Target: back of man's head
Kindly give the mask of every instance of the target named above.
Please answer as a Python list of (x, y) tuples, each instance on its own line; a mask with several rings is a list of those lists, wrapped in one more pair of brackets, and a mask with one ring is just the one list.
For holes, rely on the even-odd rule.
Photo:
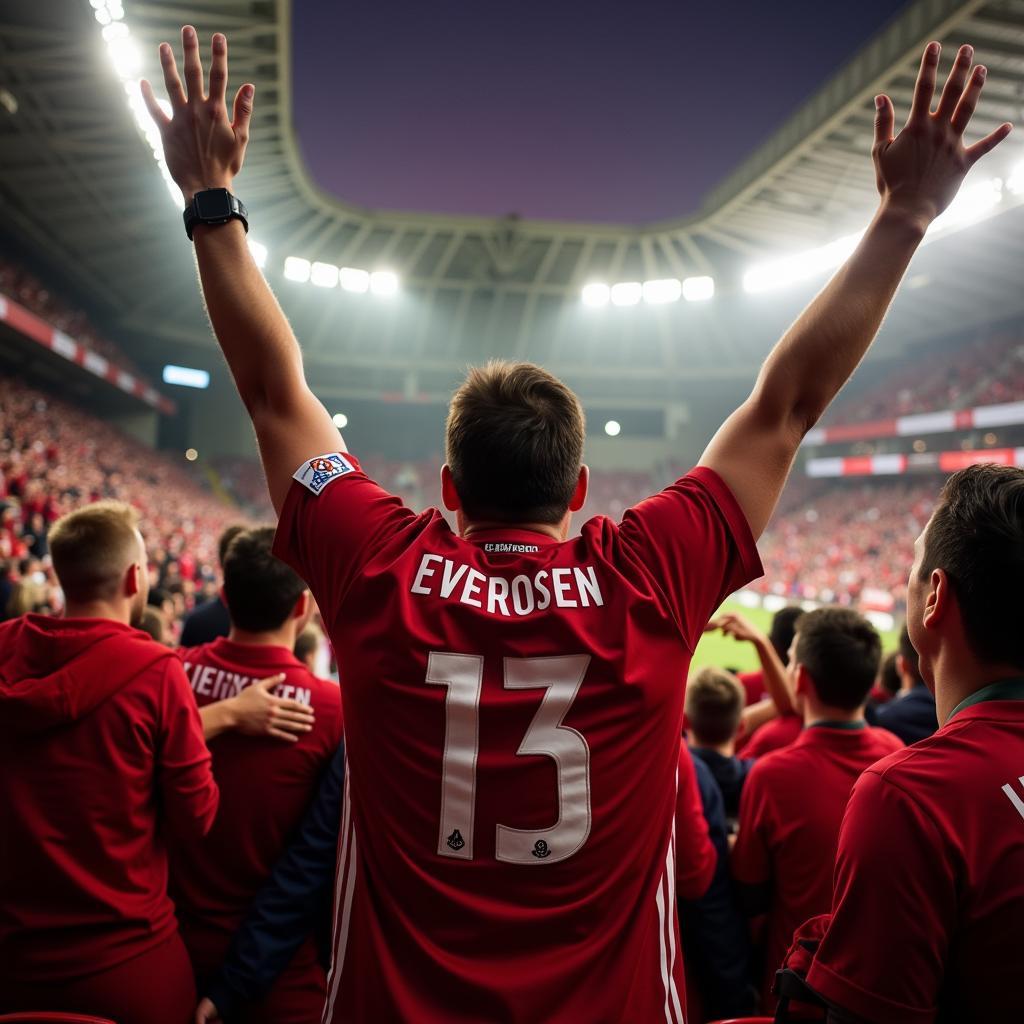
[(115, 601), (122, 596), (126, 572), (144, 556), (138, 532), (138, 515), (132, 507), (121, 502), (103, 501), (88, 505), (56, 520), (49, 533), (50, 550), (54, 569), (67, 601), (73, 604)]
[(892, 696), (897, 695), (902, 688), (902, 680), (898, 666), (899, 653), (894, 651), (886, 655), (881, 662), (878, 679), (882, 689)]
[(785, 666), (789, 663), (789, 654), (799, 621), (805, 613), (803, 608), (795, 605), (789, 605), (777, 611), (773, 617), (769, 633), (769, 640)]
[(574, 393), (554, 376), (533, 364), (493, 361), (481, 368), (473, 368), (451, 400), (446, 431), (446, 458), (463, 511), (471, 519), (511, 522), (557, 523), (564, 517), (577, 487), (583, 454), (585, 423), (582, 407)]
[(924, 547), (918, 577), (925, 584), (935, 569), (944, 569), (960, 610), (966, 641), (976, 659), (982, 663), (1024, 669), (1024, 644), (1018, 619), (1020, 586), (1024, 573), (1024, 469), (987, 464), (974, 466), (952, 475), (946, 483), (924, 537)]
[(224, 596), (233, 626), (246, 632), (263, 633), (277, 630), (288, 621), (306, 587), (300, 577), (288, 566), (272, 554), (274, 527), (262, 527), (238, 532), (227, 549), (224, 562)]
[(697, 745), (708, 746), (719, 746), (733, 740), (738, 730), (745, 701), (745, 692), (741, 683), (732, 673), (713, 667), (705, 667), (698, 671), (688, 682), (685, 697), (685, 712), (689, 729)]
[(801, 618), (797, 629), (794, 656), (795, 663), (809, 674), (818, 700), (826, 706), (847, 711), (854, 711), (866, 701), (877, 675), (881, 657), (881, 640), (876, 630), (864, 616), (850, 609), (834, 607), (826, 607), (807, 613)]

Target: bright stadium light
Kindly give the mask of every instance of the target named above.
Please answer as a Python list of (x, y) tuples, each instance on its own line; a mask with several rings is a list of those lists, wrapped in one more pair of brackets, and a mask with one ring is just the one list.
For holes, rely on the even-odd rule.
[(683, 285), (677, 278), (660, 279), (644, 281), (642, 285), (642, 296), (644, 301), (649, 304), (662, 304), (678, 301), (683, 293)]
[(1002, 199), (1002, 183), (1000, 179), (986, 179), (961, 189), (950, 205), (932, 224), (932, 231), (942, 231), (966, 226), (985, 217)]
[(586, 306), (596, 308), (606, 306), (610, 298), (610, 289), (607, 284), (598, 282), (593, 282), (585, 285), (582, 289), (581, 295), (582, 301)]
[(194, 448), (191, 447), (185, 450), (185, 459), (188, 461), (193, 462), (198, 459), (198, 451)]
[(284, 266), (284, 277), (289, 280), (302, 283), (309, 281), (311, 273), (311, 264), (309, 260), (298, 257), (290, 256), (285, 259)]
[(372, 272), (369, 276), (370, 291), (374, 294), (380, 296), (390, 296), (395, 294), (398, 290), (399, 285), (398, 278), (393, 272), (384, 270)]
[(325, 288), (333, 288), (337, 286), (339, 278), (339, 268), (335, 265), (322, 262), (313, 262), (311, 266), (309, 279), (313, 285)]
[(210, 376), (208, 371), (200, 369), (168, 364), (163, 367), (162, 378), (165, 383), (175, 385), (200, 389), (205, 389), (209, 386)]
[(604, 429), (607, 436), (613, 437), (618, 436), (621, 432), (621, 426), (619, 422), (614, 420), (610, 420), (605, 423)]
[(621, 282), (612, 286), (610, 294), (612, 304), (621, 307), (637, 305), (642, 297), (643, 290), (641, 282)]
[(710, 300), (715, 295), (715, 286), (714, 279), (709, 276), (695, 276), (684, 279), (682, 283), (682, 293), (685, 300), (689, 302), (694, 302)]
[(1024, 195), (1024, 161), (1021, 161), (1013, 167), (1005, 183), (1005, 188), (1014, 195)]
[(344, 429), (348, 424), (348, 418), (346, 414), (339, 412), (332, 417), (335, 426), (339, 429)]
[(254, 239), (248, 237), (247, 243), (254, 260), (258, 267), (262, 269), (265, 268), (268, 255), (267, 247)]
[(355, 293), (364, 293), (368, 291), (370, 286), (370, 274), (365, 270), (348, 267), (341, 267), (339, 274), (340, 285), (344, 290)]
[(784, 287), (834, 269), (846, 260), (856, 247), (863, 233), (847, 235), (823, 246), (753, 266), (743, 276), (743, 289), (749, 293), (758, 293)]

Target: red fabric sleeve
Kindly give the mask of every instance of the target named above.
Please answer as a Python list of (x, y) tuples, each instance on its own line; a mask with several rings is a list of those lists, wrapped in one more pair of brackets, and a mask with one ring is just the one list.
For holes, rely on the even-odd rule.
[(769, 789), (766, 785), (764, 767), (756, 764), (751, 770), (744, 784), (740, 800), (737, 835), (731, 858), (732, 874), (737, 881), (746, 885), (759, 885), (769, 882), (772, 877), (772, 866), (768, 838), (771, 833), (771, 799)]
[(175, 836), (185, 840), (202, 838), (212, 826), (218, 806), (219, 792), (212, 773), (212, 758), (204, 740), (201, 720), (196, 702), (182, 665), (177, 659), (168, 659), (160, 693), (160, 713), (156, 761), (157, 783), (167, 827)]
[(676, 840), (676, 882), (678, 897), (687, 900), (697, 900), (705, 894), (713, 879), (717, 864), (717, 853), (710, 839), (691, 754), (683, 742), (680, 750), (677, 785), (677, 804), (675, 820)]
[(635, 551), (665, 595), (666, 603), (691, 651), (695, 647), (709, 619), (725, 597), (763, 573), (754, 538), (744, 515), (727, 485), (711, 470), (700, 466), (659, 493), (644, 500), (624, 514), (620, 530), (621, 539)]
[(955, 871), (938, 827), (911, 796), (870, 769), (857, 781), (846, 811), (839, 839), (831, 923), (807, 977), (812, 988), (838, 1008), (878, 1024), (928, 1024), (935, 1020), (949, 942), (957, 912)]
[(418, 518), (395, 496), (390, 494), (366, 476), (355, 457), (346, 453), (342, 457), (354, 470), (330, 480), (316, 494), (298, 480), (293, 480), (280, 516), (273, 549), (275, 555), (294, 569), (310, 587), (330, 631), (349, 586), (364, 566), (401, 528)]

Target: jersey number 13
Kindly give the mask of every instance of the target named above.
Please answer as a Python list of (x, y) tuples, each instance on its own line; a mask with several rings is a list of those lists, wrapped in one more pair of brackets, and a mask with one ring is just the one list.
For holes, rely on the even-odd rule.
[[(584, 845), (591, 830), (590, 753), (586, 740), (577, 730), (561, 724), (579, 691), (590, 660), (588, 655), (539, 658), (504, 658), (504, 688), (509, 689), (542, 689), (546, 691), (516, 754), (549, 756), (557, 766), (559, 819), (549, 828), (526, 830), (499, 824), (496, 828), (496, 859), (518, 864), (550, 864), (568, 859)], [(472, 860), (479, 729), (479, 713), (484, 667), (483, 656), (432, 652), (428, 660), (426, 683), (447, 687), (445, 706), (446, 722), (438, 854), (464, 860)]]

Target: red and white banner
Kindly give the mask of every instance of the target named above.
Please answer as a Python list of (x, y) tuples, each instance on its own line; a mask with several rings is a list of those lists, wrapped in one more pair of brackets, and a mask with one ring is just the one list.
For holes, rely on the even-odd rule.
[(808, 458), (805, 469), (808, 476), (818, 478), (897, 475), (924, 472), (937, 472), (952, 473), (975, 464), (988, 463), (1011, 466), (1024, 467), (1024, 448), (991, 448), (977, 450), (899, 454), (859, 457)]
[(174, 415), (177, 410), (175, 403), (158, 392), (148, 383), (87, 348), (10, 298), (0, 294), (0, 320), (28, 339), (50, 350), (59, 356), (81, 367), (122, 391), (133, 396), (165, 415)]
[(814, 428), (806, 436), (804, 444), (810, 446), (894, 437), (916, 436), (972, 429), (985, 429), (1024, 423), (1024, 400), (961, 410), (948, 410), (937, 412), (909, 415), (892, 419)]

